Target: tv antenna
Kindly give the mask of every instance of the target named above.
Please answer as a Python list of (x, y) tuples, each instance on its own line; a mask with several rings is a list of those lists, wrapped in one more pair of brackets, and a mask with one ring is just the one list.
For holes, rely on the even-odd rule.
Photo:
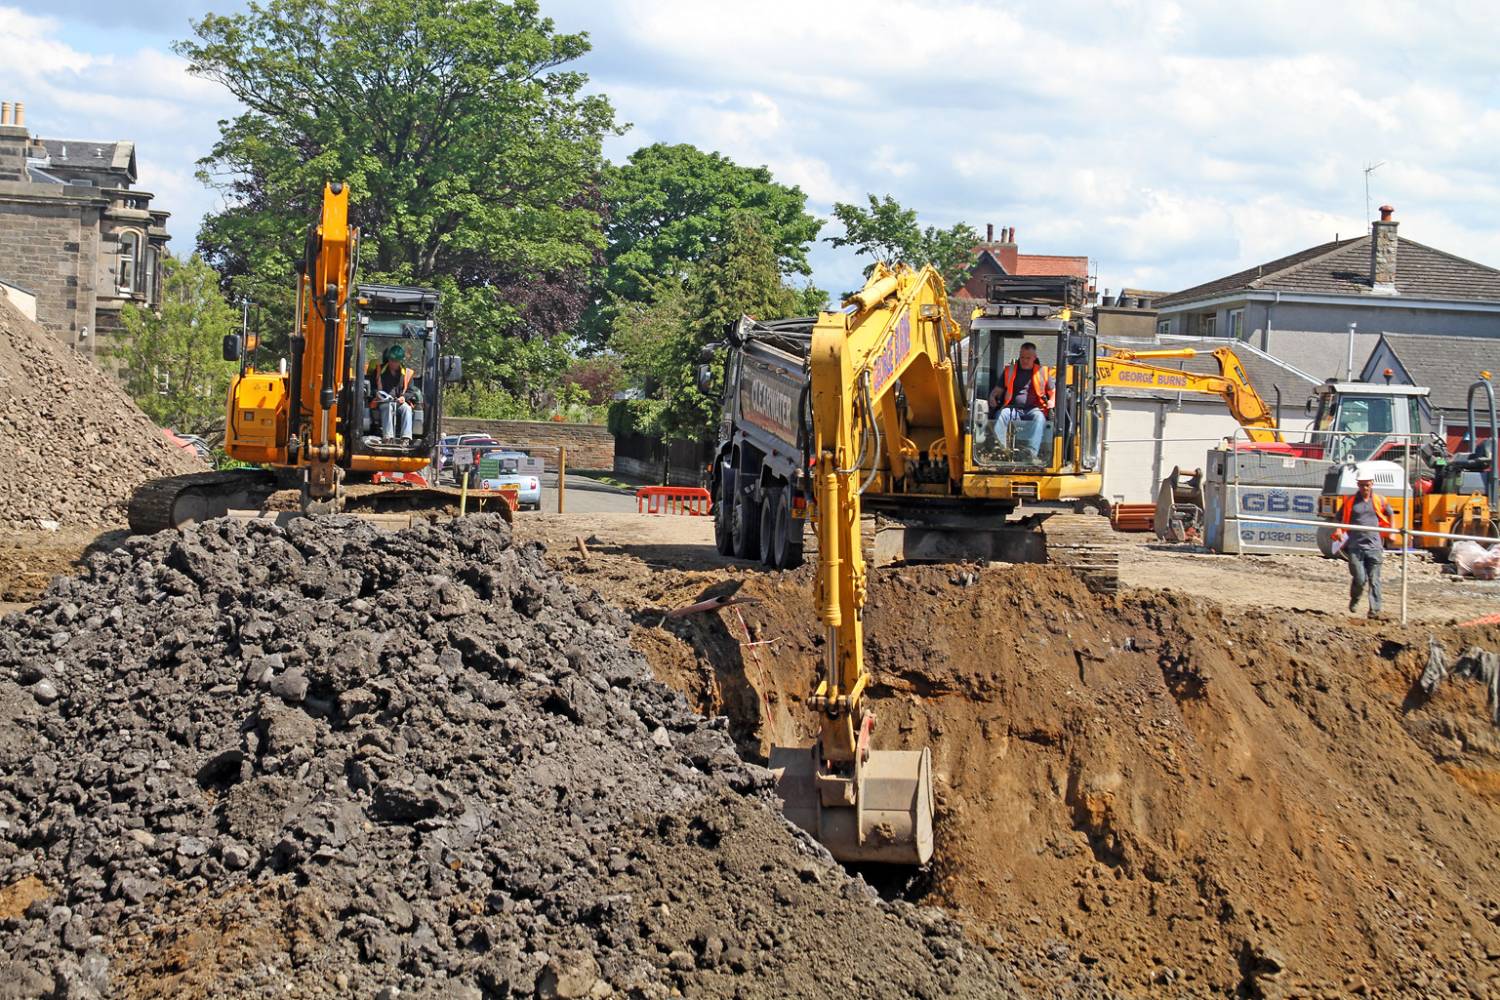
[(1364, 222), (1365, 221), (1366, 226), (1371, 220), (1370, 175), (1381, 166), (1385, 165), (1385, 161), (1366, 165), (1363, 170), (1365, 186), (1365, 197), (1366, 209)]

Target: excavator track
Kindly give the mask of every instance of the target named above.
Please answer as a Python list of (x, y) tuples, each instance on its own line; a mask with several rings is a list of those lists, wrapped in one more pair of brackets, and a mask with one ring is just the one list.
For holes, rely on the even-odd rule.
[(1120, 588), (1119, 569), (1120, 553), (1109, 520), (1098, 514), (1069, 514), (1048, 516), (1043, 525), (1048, 563), (1066, 567), (1082, 578), (1092, 591), (1105, 594), (1117, 594)]
[(140, 486), (132, 496), (127, 509), (127, 520), (133, 534), (149, 534), (226, 515), (234, 508), (256, 508), (278, 487), (278, 477), (274, 472), (251, 468), (187, 474), (153, 480)]

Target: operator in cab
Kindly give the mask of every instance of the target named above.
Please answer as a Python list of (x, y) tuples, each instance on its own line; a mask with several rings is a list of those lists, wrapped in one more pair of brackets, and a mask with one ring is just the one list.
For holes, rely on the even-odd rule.
[(413, 407), (409, 398), (415, 391), (412, 386), (415, 372), (403, 366), (405, 351), (403, 345), (397, 344), (387, 348), (381, 355), (381, 365), (372, 380), (370, 406), (377, 411), (378, 424), (381, 429), (383, 443), (411, 444), (413, 421)]
[[(1368, 616), (1373, 619), (1381, 618), (1381, 595), (1380, 572), (1385, 538), (1394, 536), (1394, 531), (1350, 531), (1340, 527), (1333, 532), (1334, 554), (1343, 554), (1347, 560), (1351, 577), (1349, 613), (1356, 614), (1361, 596), (1368, 585)], [(1391, 530), (1394, 518), (1390, 504), (1374, 491), (1374, 475), (1367, 465), (1361, 464), (1356, 468), (1356, 492), (1343, 498), (1339, 520), (1341, 524)]]
[(1055, 383), (1052, 373), (1037, 359), (1037, 349), (1035, 343), (1027, 342), (1020, 347), (1018, 360), (1005, 367), (1002, 380), (991, 392), (988, 402), (991, 414), (999, 410), (994, 432), (1001, 443), (1007, 442), (1007, 430), (1015, 424), (1015, 446), (1020, 458), (1036, 458), (1041, 449), (1047, 421), (1055, 401)]

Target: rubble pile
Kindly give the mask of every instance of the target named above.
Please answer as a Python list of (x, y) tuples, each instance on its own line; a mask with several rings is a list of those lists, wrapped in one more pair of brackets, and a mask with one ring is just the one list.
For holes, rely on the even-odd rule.
[(0, 509), (0, 529), (17, 530), (125, 523), (124, 506), (135, 487), (152, 478), (204, 470), (204, 464), (171, 443), (131, 400), (112, 376), (41, 328), (0, 297), (0, 462), (6, 471), (6, 502)]
[[(0, 980), (23, 995), (570, 997), (988, 997), (1017, 994), (1013, 974), (937, 910), (882, 900), (779, 817), (767, 772), (739, 759), (722, 721), (699, 717), (629, 649), (626, 618), (551, 572), (539, 546), (514, 547), (505, 521), (485, 514), (387, 535), (350, 516), (298, 520), (287, 527), (223, 520), (144, 539), (92, 557), (82, 578), (58, 578), (40, 603), (0, 624)], [(1081, 996), (1084, 988), (1064, 985), (1052, 995)]]

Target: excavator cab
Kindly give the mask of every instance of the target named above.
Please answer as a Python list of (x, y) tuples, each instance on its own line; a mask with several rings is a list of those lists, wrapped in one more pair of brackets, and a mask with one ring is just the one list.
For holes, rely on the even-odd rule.
[[(430, 455), (435, 451), (440, 395), (451, 360), (439, 358), (435, 316), (439, 300), (436, 290), (375, 285), (359, 285), (356, 297), (356, 335), (351, 340), (351, 369), (360, 375), (348, 381), (353, 403), (345, 412), (354, 424), (347, 434), (356, 455), (415, 457)], [(410, 374), (400, 395), (412, 409), (411, 441), (407, 444), (383, 439), (378, 397), (380, 371), (387, 358), (398, 358), (402, 370)]]
[[(1080, 295), (1072, 279), (1027, 279), (992, 285), (990, 301), (972, 320), (962, 357), (963, 391), (969, 403), (967, 429), (972, 467), (985, 472), (1075, 472), (1093, 469), (1098, 448), (1099, 428), (1094, 396), (1096, 340), (1091, 324), (1074, 317), (1072, 302)], [(1025, 379), (1019, 364), (1023, 351), (1030, 357), (1034, 352), (1034, 366), (1041, 366), (1046, 378)], [(1025, 411), (1005, 405), (1021, 393), (1034, 397)]]

